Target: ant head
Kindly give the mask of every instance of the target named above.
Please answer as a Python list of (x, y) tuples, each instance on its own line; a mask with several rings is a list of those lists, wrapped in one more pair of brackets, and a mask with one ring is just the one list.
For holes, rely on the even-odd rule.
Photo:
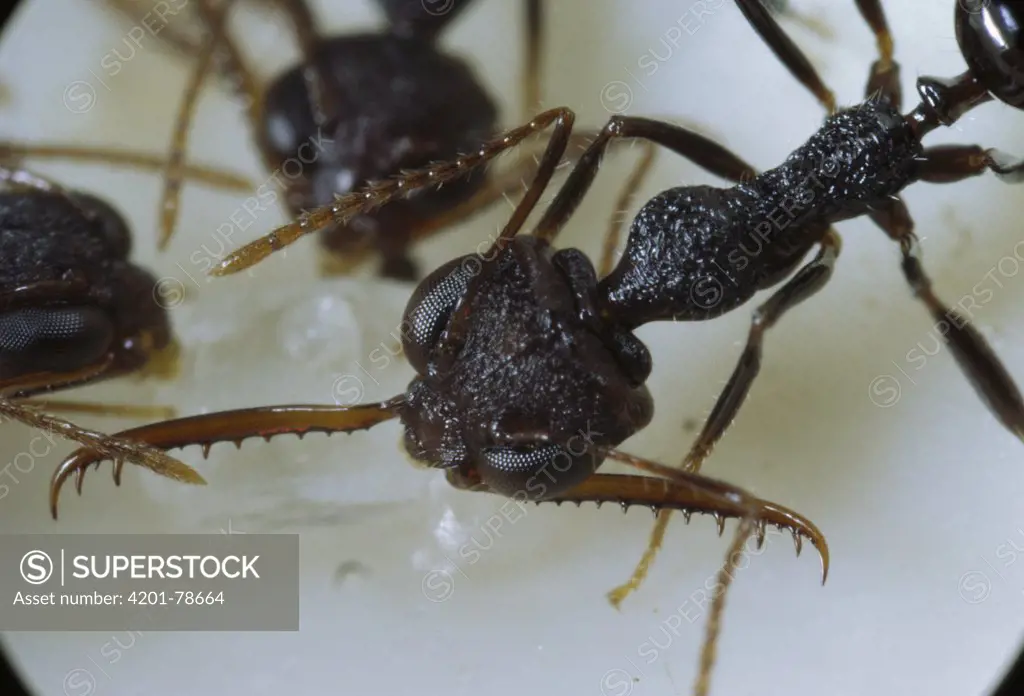
[[(415, 38), (362, 33), (324, 39), (320, 45), (320, 70), (332, 110), (322, 125), (318, 124), (303, 64), (289, 69), (270, 83), (264, 95), (259, 137), (262, 146), (278, 164), (275, 176), (287, 189), (287, 205), (296, 213), (330, 204), (336, 195), (350, 192), (370, 181), (385, 180), (400, 171), (419, 168), (473, 151), (498, 129), (498, 110), (470, 65), (461, 59), (441, 52), (432, 44)], [(448, 183), (439, 189), (428, 189), (354, 221), (348, 230), (340, 230), (329, 246), (348, 252), (344, 239), (393, 232), (394, 238), (434, 215), (445, 213), (476, 191), (484, 180), (478, 176)], [(423, 12), (418, 0), (415, 8)]]
[(552, 251), (546, 243), (527, 236), (514, 238), (489, 258), (471, 255), (453, 260), (426, 278), (412, 296), (404, 316), (402, 336), (406, 356), (419, 374), (411, 384), (401, 414), (406, 430), (406, 449), (413, 456), (434, 466), (453, 468), (507, 496), (538, 500), (558, 495), (587, 479), (604, 459), (604, 453), (649, 423), (654, 411), (644, 383), (650, 371), (650, 355), (633, 335), (606, 323), (596, 310), (596, 275), (590, 262), (577, 250)]
[(1013, 107), (1024, 109), (1024, 4), (1018, 0), (958, 0), (955, 23), (957, 39), (962, 53), (975, 79), (996, 98)]
[[(132, 239), (125, 220), (111, 205), (88, 194), (0, 191), (0, 391), (14, 391), (23, 396), (109, 376), (138, 370), (158, 351), (171, 345), (171, 332), (167, 313), (155, 300), (156, 278), (127, 261)], [(32, 387), (18, 388), (29, 381)]]

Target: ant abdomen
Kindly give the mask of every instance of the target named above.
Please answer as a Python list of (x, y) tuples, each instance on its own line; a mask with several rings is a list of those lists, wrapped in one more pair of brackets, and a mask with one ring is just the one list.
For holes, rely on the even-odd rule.
[(1024, 108), (1024, 4), (1016, 0), (979, 0), (975, 2), (959, 2), (956, 11), (955, 29), (959, 46), (973, 76), (995, 97), (1013, 107)]

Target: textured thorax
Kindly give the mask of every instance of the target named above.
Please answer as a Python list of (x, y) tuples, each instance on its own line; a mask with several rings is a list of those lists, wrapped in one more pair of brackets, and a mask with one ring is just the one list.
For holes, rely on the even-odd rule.
[(635, 218), (621, 261), (600, 286), (612, 314), (628, 317), (632, 326), (663, 319), (701, 320), (722, 314), (746, 302), (757, 290), (774, 285), (789, 273), (832, 223), (867, 213), (913, 181), (915, 162), (922, 149), (902, 115), (886, 103), (871, 101), (829, 117), (815, 134), (780, 165), (734, 187), (724, 189), (707, 186), (678, 187), (663, 192), (647, 203)]

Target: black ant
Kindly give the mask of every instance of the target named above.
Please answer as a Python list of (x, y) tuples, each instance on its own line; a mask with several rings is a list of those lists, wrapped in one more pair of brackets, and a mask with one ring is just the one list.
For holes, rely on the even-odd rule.
[[(1011, 0), (955, 7), (955, 28), (968, 71), (952, 79), (918, 78), (919, 104), (904, 116), (893, 43), (879, 0), (857, 0), (858, 8), (877, 38), (880, 56), (871, 67), (864, 103), (837, 111), (835, 97), (759, 0), (735, 0), (747, 19), (780, 59), (830, 112), (821, 128), (779, 166), (762, 174), (716, 142), (682, 127), (646, 118), (614, 116), (587, 150), (529, 236), (518, 234), (548, 185), (568, 143), (576, 115), (568, 108), (554, 108), (463, 156), (339, 198), (229, 255), (212, 274), (235, 274), (325, 225), (339, 224), (421, 189), (457, 179), (540, 131), (554, 127), (536, 176), (496, 242), (485, 255), (460, 257), (438, 269), (421, 283), (407, 306), (403, 323), (403, 350), (417, 374), (405, 394), (380, 403), (350, 407), (284, 406), (227, 411), (153, 424), (119, 434), (166, 450), (200, 443), (207, 454), (212, 443), (287, 433), (353, 432), (397, 417), (404, 425), (406, 450), (416, 459), (443, 470), (453, 486), (539, 502), (590, 501), (649, 505), (659, 513), (650, 545), (630, 582), (610, 594), (616, 604), (640, 584), (660, 544), (672, 509), (705, 511), (742, 520), (718, 580), (727, 587), (742, 543), (767, 522), (784, 525), (815, 543), (827, 571), (827, 545), (819, 531), (802, 517), (697, 472), (738, 411), (759, 371), (764, 334), (790, 309), (818, 292), (830, 279), (841, 245), (833, 224), (866, 214), (900, 245), (903, 273), (915, 294), (946, 329), (943, 338), (987, 406), (1012, 433), (1024, 438), (1024, 402), (1007, 371), (966, 317), (939, 301), (921, 264), (910, 214), (898, 194), (914, 181), (953, 182), (990, 171), (1011, 182), (1024, 180), (1024, 163), (976, 146), (923, 147), (923, 137), (941, 126), (950, 126), (975, 106), (997, 99), (1016, 108), (1024, 108), (1024, 6)], [(632, 331), (651, 321), (713, 319), (746, 303), (757, 291), (783, 285), (754, 312), (746, 348), (730, 380), (680, 468), (671, 468), (614, 449), (650, 422), (654, 408), (645, 385), (652, 359)], [(727, 189), (702, 186), (675, 187), (652, 198), (635, 217), (621, 260), (614, 262), (615, 226), (597, 271), (581, 251), (551, 247), (594, 181), (604, 151), (613, 140), (634, 138), (667, 148), (736, 185)], [(707, 693), (725, 592), (714, 597), (695, 692)], [(74, 472), (79, 491), (86, 468), (103, 456), (80, 449), (54, 472), (50, 503), (54, 515), (61, 485)], [(605, 458), (625, 463), (658, 478), (596, 474)]]
[[(293, 216), (322, 205), (371, 181), (453, 157), (499, 132), (497, 107), (467, 62), (440, 49), (439, 37), (472, 1), (375, 0), (388, 21), (384, 30), (324, 38), (307, 0), (269, 0), (286, 12), (295, 30), (304, 60), (262, 88), (228, 30), (222, 26), (231, 2), (200, 1), (195, 9), (208, 31), (208, 39), (182, 102), (171, 148), (171, 160), (182, 157), (197, 96), (211, 65), (230, 76), (232, 86), (247, 105), (247, 117), (266, 171), (285, 174), (273, 178), (285, 188), (284, 202)], [(536, 165), (532, 157), (523, 157), (518, 165), (504, 172), (457, 179), (378, 211), (369, 212), (323, 230), (320, 242), (329, 253), (322, 269), (329, 274), (348, 272), (376, 251), (382, 258), (382, 276), (413, 281), (421, 275), (407, 253), (409, 245), (470, 217), (519, 190)], [(527, 115), (539, 104), (543, 24), (540, 0), (524, 0), (527, 35), (521, 92)], [(181, 178), (170, 171), (161, 208), (161, 246), (166, 246), (174, 229)], [(180, 33), (168, 37), (180, 48), (191, 40)], [(277, 200), (268, 186), (257, 199)], [(587, 135), (580, 133), (574, 137), (581, 152)]]
[[(162, 452), (136, 443), (114, 439), (40, 412), (38, 408), (112, 416), (171, 417), (175, 412), (169, 408), (59, 401), (48, 398), (52, 393), (128, 375), (170, 378), (176, 374), (178, 350), (167, 311), (157, 296), (158, 282), (152, 274), (129, 261), (133, 237), (122, 215), (109, 203), (93, 195), (68, 189), (21, 166), (23, 158), (50, 158), (125, 165), (159, 171), (166, 165), (161, 158), (129, 150), (58, 144), (30, 144), (0, 141), (0, 414), (12, 419), (184, 480), (200, 482), (192, 472)], [(252, 184), (239, 176), (212, 168), (184, 166), (185, 176), (222, 188), (246, 190)]]

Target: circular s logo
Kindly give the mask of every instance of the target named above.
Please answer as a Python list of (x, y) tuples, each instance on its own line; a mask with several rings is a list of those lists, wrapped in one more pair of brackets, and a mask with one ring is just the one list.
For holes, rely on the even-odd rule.
[(34, 550), (25, 554), (22, 558), (20, 564), (20, 572), (24, 580), (33, 585), (39, 585), (44, 583), (49, 580), (53, 572), (53, 562), (47, 553), (39, 550)]

